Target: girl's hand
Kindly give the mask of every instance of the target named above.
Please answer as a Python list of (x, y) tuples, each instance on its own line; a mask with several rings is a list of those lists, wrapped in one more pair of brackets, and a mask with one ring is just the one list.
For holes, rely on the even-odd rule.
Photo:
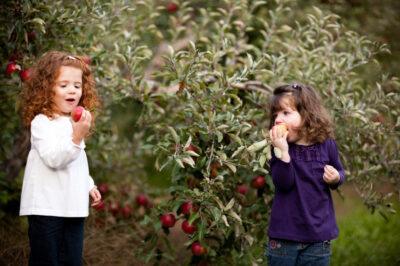
[[(273, 146), (275, 147), (274, 152), (276, 157), (285, 162), (290, 162), (289, 147), (287, 140), (288, 133), (287, 129), (286, 131), (279, 130), (275, 125), (269, 132), (271, 141)], [(275, 151), (275, 149), (279, 149), (279, 156), (277, 153), (278, 151)]]
[(98, 187), (95, 187), (89, 192), (93, 202), (92, 202), (91, 206), (95, 206), (99, 204), (101, 201), (101, 194), (97, 188)]
[(324, 169), (323, 180), (328, 184), (332, 185), (337, 183), (340, 181), (340, 177), (339, 173), (334, 167), (329, 165), (325, 165)]
[(276, 126), (274, 126), (269, 132), (271, 141), (273, 146), (278, 148), (280, 149), (282, 153), (287, 153), (289, 149), (289, 146), (287, 141), (288, 131), (282, 132), (281, 130), (277, 130)]
[(90, 112), (86, 110), (82, 113), (81, 119), (79, 121), (75, 122), (71, 119), (71, 121), (73, 129), (72, 139), (75, 144), (79, 145), (82, 140), (88, 135), (91, 124), (92, 117)]

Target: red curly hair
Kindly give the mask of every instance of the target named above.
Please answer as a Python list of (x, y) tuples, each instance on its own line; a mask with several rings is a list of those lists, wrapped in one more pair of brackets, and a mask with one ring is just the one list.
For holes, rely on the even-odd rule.
[(40, 58), (32, 69), (31, 76), (25, 83), (20, 96), (20, 112), (23, 124), (28, 127), (35, 116), (39, 114), (44, 114), (50, 118), (54, 118), (54, 104), (53, 99), (55, 94), (54, 89), (55, 83), (60, 73), (60, 66), (68, 66), (77, 68), (82, 70), (82, 95), (78, 104), (79, 105), (92, 112), (92, 125), (94, 125), (96, 111), (100, 104), (95, 85), (94, 78), (89, 66), (84, 62), (83, 57), (79, 56), (71, 55), (67, 53), (58, 51), (51, 51), (46, 53)]
[(319, 95), (312, 87), (298, 84), (292, 84), (290, 85), (285, 85), (275, 88), (270, 104), (270, 112), (271, 116), (270, 125), (270, 130), (273, 126), (278, 112), (282, 110), (284, 102), (288, 102), (293, 108), (299, 112), (302, 122), (298, 133), (300, 138), (304, 137), (307, 142), (312, 143), (321, 143), (329, 138), (334, 138), (333, 122), (328, 112), (322, 104), (322, 101)]

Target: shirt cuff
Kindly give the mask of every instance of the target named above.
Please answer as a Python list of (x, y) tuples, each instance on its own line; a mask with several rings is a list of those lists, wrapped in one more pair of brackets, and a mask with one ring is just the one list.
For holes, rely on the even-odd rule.
[(94, 188), (96, 188), (96, 184), (95, 186), (94, 181), (92, 177), (90, 175), (89, 178), (89, 192)]
[(78, 148), (81, 149), (85, 149), (86, 145), (85, 147), (85, 144), (83, 139), (79, 144), (79, 145), (73, 142), (71, 137), (71, 142), (73, 146)]
[(344, 174), (343, 176), (340, 172), (339, 175), (339, 181), (337, 183), (329, 185), (329, 188), (333, 190), (337, 189), (344, 181)]

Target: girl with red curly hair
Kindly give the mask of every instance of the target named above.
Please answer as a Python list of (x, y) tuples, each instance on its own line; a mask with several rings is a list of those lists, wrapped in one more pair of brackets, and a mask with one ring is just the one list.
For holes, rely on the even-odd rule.
[(272, 207), (270, 223), (268, 231), (269, 242), (267, 248), (267, 257), (270, 265), (328, 265), (331, 254), (330, 241), (338, 236), (338, 229), (330, 190), (336, 189), (343, 183), (345, 176), (343, 167), (340, 161), (337, 146), (333, 136), (333, 125), (330, 117), (316, 91), (308, 86), (296, 84), (282, 85), (274, 90), (270, 108), (271, 113), (270, 132), (270, 137), (274, 150), (270, 163), (270, 170), (275, 189), (275, 195)]
[[(28, 216), (29, 228), (28, 232), (31, 251), (29, 261), (29, 265), (58, 265), (63, 263), (67, 265), (82, 265), (84, 219), (89, 215), (89, 194), (92, 199), (92, 206), (98, 205), (102, 198), (89, 173), (84, 140), (89, 134), (94, 124), (94, 118), (90, 111), (95, 111), (99, 104), (92, 73), (88, 65), (84, 62), (82, 57), (72, 55), (62, 52), (52, 51), (43, 55), (33, 68), (31, 77), (24, 85), (20, 101), (20, 108), (23, 124), (30, 128), (31, 138), (31, 147), (26, 164), (21, 197), (20, 216)], [(76, 122), (71, 117), (71, 113), (78, 105), (85, 108), (80, 119)]]

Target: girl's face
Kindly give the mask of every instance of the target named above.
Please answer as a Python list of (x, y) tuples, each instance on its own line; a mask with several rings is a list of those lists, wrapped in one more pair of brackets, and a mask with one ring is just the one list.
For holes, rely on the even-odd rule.
[(54, 106), (54, 112), (61, 115), (68, 115), (78, 104), (82, 95), (82, 70), (78, 68), (67, 66), (60, 66), (59, 74), (55, 82), (54, 91), (55, 95), (53, 100)]
[(300, 114), (290, 101), (288, 97), (284, 97), (281, 101), (281, 107), (279, 111), (275, 113), (275, 120), (274, 125), (282, 124), (286, 124), (286, 125), (288, 129), (288, 142), (297, 142), (300, 140), (298, 135), (299, 127), (300, 129), (302, 123), (302, 119)]

